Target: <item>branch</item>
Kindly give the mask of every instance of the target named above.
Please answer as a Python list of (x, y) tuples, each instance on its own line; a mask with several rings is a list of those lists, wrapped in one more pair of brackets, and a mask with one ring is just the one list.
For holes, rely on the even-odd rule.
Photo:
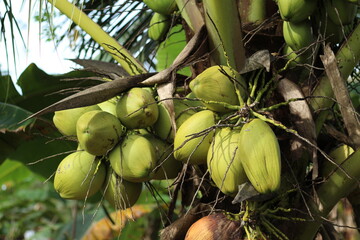
[[(355, 67), (358, 63), (360, 58), (360, 46), (359, 42), (360, 36), (360, 22), (354, 29), (352, 33), (336, 54), (336, 61), (341, 75), (343, 79), (347, 79)], [(319, 98), (315, 98), (310, 101), (310, 104), (315, 111), (328, 108), (334, 103), (331, 99), (334, 95), (328, 76), (324, 75), (320, 80), (318, 84), (312, 94), (312, 96), (319, 96)], [(323, 123), (327, 119), (327, 114), (323, 114), (318, 117), (317, 122), (317, 126), (322, 127)], [(318, 128), (318, 133), (320, 130)]]
[(342, 170), (338, 168), (331, 176), (327, 181), (321, 184), (317, 190), (318, 198), (321, 204), (317, 204), (310, 200), (311, 212), (314, 213), (315, 221), (309, 221), (299, 225), (298, 228), (302, 231), (298, 231), (295, 240), (314, 239), (314, 238), (324, 219), (338, 202), (340, 199), (345, 197), (358, 186), (359, 182), (360, 174), (359, 160), (360, 162), (360, 150), (358, 150), (342, 163), (342, 167), (351, 178), (348, 177)]
[(324, 55), (319, 56), (321, 59), (325, 68), (326, 74), (329, 80), (336, 99), (338, 103), (344, 122), (346, 128), (353, 145), (356, 149), (360, 147), (360, 125), (358, 117), (354, 108), (347, 89), (346, 83), (341, 76), (336, 60), (335, 56), (329, 45), (327, 45), (324, 50)]

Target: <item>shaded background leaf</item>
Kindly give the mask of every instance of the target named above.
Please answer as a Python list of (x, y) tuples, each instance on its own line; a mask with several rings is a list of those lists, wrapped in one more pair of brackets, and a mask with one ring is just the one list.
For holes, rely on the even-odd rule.
[[(19, 125), (19, 121), (32, 114), (33, 111), (37, 111), (50, 104), (64, 98), (64, 94), (54, 94), (54, 92), (65, 89), (83, 88), (90, 85), (95, 85), (94, 81), (89, 80), (71, 81), (64, 81), (64, 79), (85, 78), (93, 76), (95, 74), (83, 71), (73, 71), (65, 74), (57, 75), (50, 75), (41, 70), (34, 64), (30, 64), (28, 68), (20, 75), (18, 82), (23, 95), (19, 94), (9, 77), (2, 77), (0, 84), (0, 150), (0, 163), (7, 159), (21, 162), (38, 174), (47, 178), (56, 170), (58, 164), (65, 155), (57, 155), (76, 149), (76, 142), (66, 141), (51, 141), (62, 136), (54, 126), (51, 120), (52, 114), (45, 115), (47, 119), (38, 120), (32, 119)], [(48, 157), (49, 158), (34, 165), (28, 165), (29, 163), (38, 161)]]

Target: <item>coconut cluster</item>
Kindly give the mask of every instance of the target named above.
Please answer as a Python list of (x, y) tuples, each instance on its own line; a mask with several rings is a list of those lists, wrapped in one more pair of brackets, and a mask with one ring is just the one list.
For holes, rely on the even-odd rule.
[[(182, 163), (175, 160), (172, 149), (171, 140), (174, 136), (170, 121), (170, 115), (163, 105), (156, 101), (152, 88), (133, 88), (107, 101), (91, 106), (65, 110), (55, 112), (53, 119), (54, 124), (62, 134), (78, 141), (78, 149), (64, 158), (59, 165), (54, 177), (54, 187), (62, 198), (84, 200), (98, 193), (102, 194), (107, 201), (116, 208), (123, 209), (133, 206), (138, 199), (142, 190), (142, 186), (145, 181), (172, 179), (176, 177), (182, 168)], [(183, 111), (184, 107), (179, 104), (178, 111)], [(187, 112), (181, 117), (190, 116)]]
[[(79, 144), (78, 150), (68, 156), (61, 162), (55, 175), (55, 188), (63, 198), (76, 199), (85, 199), (100, 191), (106, 200), (121, 209), (130, 207), (135, 203), (141, 192), (143, 182), (176, 178), (184, 165), (197, 165), (207, 168), (214, 185), (231, 198), (237, 194), (239, 185), (250, 182), (259, 193), (275, 192), (280, 186), (280, 152), (276, 136), (268, 125), (260, 119), (254, 119), (245, 124), (234, 127), (217, 127), (217, 122), (229, 114), (235, 114), (241, 106), (238, 95), (243, 99), (247, 99), (246, 84), (242, 76), (228, 66), (214, 66), (208, 68), (191, 81), (189, 87), (192, 92), (183, 98), (173, 98), (174, 109), (171, 113), (162, 101), (158, 101), (154, 89), (135, 87), (112, 99), (98, 105), (56, 112), (53, 120), (60, 132), (65, 133), (71, 128)], [(71, 177), (75, 172), (77, 177)]]
[[(312, 44), (317, 39), (324, 39), (325, 43), (328, 43), (334, 45), (341, 43), (344, 38), (344, 33), (350, 24), (352, 24), (356, 16), (358, 6), (355, 1), (347, 0), (276, 0), (279, 9), (280, 15), (283, 20), (283, 35), (286, 44), (283, 51), (284, 55), (298, 63), (307, 64), (311, 63), (312, 57), (317, 50)], [(296, 64), (291, 64), (291, 66), (296, 66)]]

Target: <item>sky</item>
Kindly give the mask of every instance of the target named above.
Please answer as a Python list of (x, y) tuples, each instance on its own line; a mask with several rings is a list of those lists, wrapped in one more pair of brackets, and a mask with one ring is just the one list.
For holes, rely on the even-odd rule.
[[(22, 0), (17, 0), (15, 1), (11, 1), (12, 5), (13, 13), (18, 22), (20, 30), (25, 42), (26, 47), (21, 40), (20, 34), (17, 32), (14, 38), (15, 40), (15, 51), (16, 63), (14, 63), (14, 57), (11, 45), (11, 37), (9, 29), (9, 24), (7, 21), (5, 26), (6, 30), (6, 38), (8, 45), (8, 62), (4, 45), (4, 37), (0, 36), (0, 69), (2, 73), (7, 73), (11, 76), (13, 81), (15, 81), (30, 63), (34, 63), (40, 68), (49, 74), (59, 74), (71, 71), (76, 65), (67, 59), (75, 58), (77, 55), (71, 48), (68, 41), (62, 42), (56, 49), (54, 41), (46, 41), (45, 37), (39, 38), (39, 36), (43, 36), (45, 31), (49, 30), (49, 25), (44, 22), (39, 30), (39, 22), (35, 21), (34, 18), (38, 13), (39, 8), (38, 3), (40, 1), (31, 1), (33, 6), (29, 6), (29, 1), (24, 1), (24, 6)], [(0, 10), (2, 17), (5, 11), (3, 4), (0, 4)], [(29, 7), (31, 8), (30, 21), (29, 20)]]

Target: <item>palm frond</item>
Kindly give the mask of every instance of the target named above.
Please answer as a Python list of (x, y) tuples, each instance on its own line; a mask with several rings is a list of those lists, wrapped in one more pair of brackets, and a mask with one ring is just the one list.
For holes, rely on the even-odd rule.
[[(1, 31), (0, 38), (0, 44), (3, 44), (5, 50), (6, 58), (6, 63), (8, 67), (10, 63), (9, 54), (9, 49), (13, 50), (12, 51), (13, 60), (15, 68), (15, 73), (16, 71), (16, 52), (17, 44), (15, 41), (16, 37), (16, 33), (18, 33), (22, 42), (25, 48), (26, 45), (19, 26), (15, 16), (14, 17), (13, 11), (12, 2), (7, 0), (4, 0), (3, 3), (4, 10), (3, 14), (0, 10), (0, 27)], [(7, 41), (10, 39), (10, 42)]]
[[(132, 0), (128, 1), (100, 0), (86, 0), (78, 5), (87, 15), (97, 23), (108, 33), (140, 60), (149, 69), (154, 68), (153, 55), (154, 50), (158, 47), (158, 43), (150, 39), (147, 35), (147, 31), (151, 17), (153, 13), (140, 1), (136, 1)], [(74, 43), (74, 49), (78, 54), (78, 58), (95, 59), (110, 62), (114, 61), (97, 43), (84, 32), (77, 28), (76, 24), (71, 24), (61, 35), (58, 41), (62, 41), (71, 34), (76, 35)]]

